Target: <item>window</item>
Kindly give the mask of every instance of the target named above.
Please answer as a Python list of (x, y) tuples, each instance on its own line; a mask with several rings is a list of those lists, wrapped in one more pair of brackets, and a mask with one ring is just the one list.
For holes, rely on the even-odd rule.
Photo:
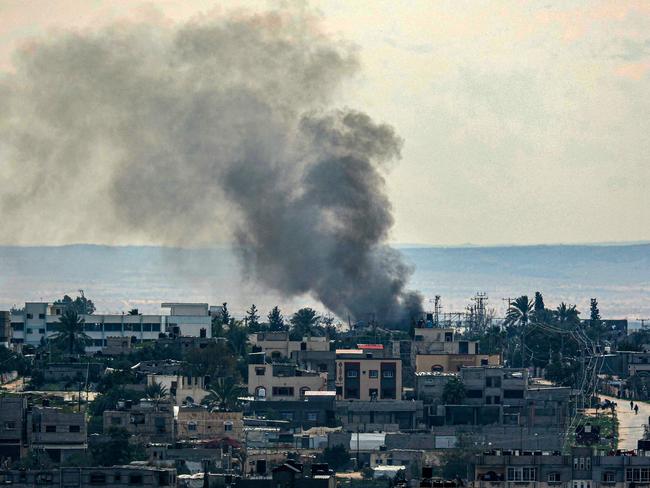
[(39, 313), (38, 316), (39, 319), (45, 319), (45, 314), (43, 313)]
[(524, 393), (523, 389), (519, 390), (504, 390), (503, 393), (503, 397), (508, 399), (523, 398), (524, 398)]
[(114, 473), (114, 482), (117, 483), (121, 483), (121, 475), (120, 473), (116, 473), (115, 475)]
[(318, 421), (318, 412), (307, 412), (306, 417), (308, 422), (309, 421)]
[(28, 328), (26, 332), (28, 333), (26, 334), (32, 334), (32, 329), (30, 328)]
[(359, 371), (354, 369), (349, 369), (347, 372), (347, 377), (350, 378), (357, 378), (358, 376)]
[(47, 425), (45, 431), (47, 433), (55, 433), (56, 431), (56, 426), (54, 425)]
[(616, 481), (616, 476), (615, 472), (607, 471), (602, 473), (602, 481), (606, 483), (615, 483)]
[(78, 425), (70, 425), (69, 428), (69, 432), (72, 433), (79, 433), (80, 431), (80, 426)]
[(264, 376), (265, 374), (265, 367), (256, 367), (255, 370), (256, 375), (259, 376)]
[(650, 468), (626, 468), (626, 482), (646, 482), (650, 481)]
[(7, 430), (15, 430), (16, 428), (16, 422), (14, 421), (8, 421), (4, 422), (4, 429)]
[(513, 467), (508, 467), (507, 472), (507, 481), (522, 481), (526, 482), (531, 481), (537, 481), (537, 469), (532, 467), (519, 467), (515, 468)]
[(302, 387), (300, 390), (300, 396), (303, 397), (305, 396), (306, 392), (310, 391), (310, 388), (308, 387)]
[(90, 484), (105, 484), (106, 482), (106, 474), (104, 473), (91, 473), (90, 476)]
[(358, 399), (359, 397), (359, 390), (355, 388), (346, 388), (345, 394), (345, 398), (349, 398)]
[(383, 399), (395, 399), (396, 397), (396, 390), (391, 388), (384, 388), (386, 389), (382, 389), (381, 393)]
[(377, 378), (379, 377), (379, 373), (378, 370), (369, 370), (368, 375), (369, 373), (369, 378)]
[(140, 474), (133, 474), (129, 475), (129, 484), (132, 485), (142, 485), (143, 481), (143, 476)]
[(188, 431), (195, 431), (197, 430), (197, 426), (196, 422), (192, 421), (190, 421), (189, 423), (188, 421), (187, 427)]
[(256, 398), (260, 400), (264, 400), (266, 397), (266, 390), (265, 388), (260, 386), (261, 387), (257, 387), (255, 393)]
[(548, 476), (548, 482), (551, 483), (557, 483), (561, 482), (561, 473), (559, 472), (550, 472)]
[(294, 416), (294, 413), (290, 411), (284, 411), (280, 413), (280, 417), (284, 420), (293, 420)]
[(165, 433), (166, 431), (165, 418), (163, 417), (155, 417), (154, 420), (154, 424), (156, 428), (156, 433)]
[(492, 387), (496, 388), (501, 387), (501, 377), (497, 376), (489, 376), (487, 377), (486, 378), (486, 387), (490, 388)]
[(483, 393), (482, 390), (473, 390), (469, 389), (467, 390), (466, 391), (466, 397), (469, 398), (481, 398), (483, 397)]
[(273, 387), (273, 395), (276, 396), (293, 396), (294, 394), (294, 388), (292, 387)]
[(39, 334), (45, 334), (45, 329), (41, 328), (39, 330)]
[(318, 371), (321, 372), (328, 372), (328, 369), (327, 364), (323, 363), (322, 363), (318, 365)]
[(369, 397), (372, 399), (376, 399), (378, 396), (378, 391), (376, 388), (373, 388), (369, 389)]
[(27, 319), (33, 319), (33, 314), (31, 313), (27, 313)]
[(233, 428), (233, 422), (229, 421), (225, 421), (227, 422), (224, 422), (224, 431), (227, 432), (232, 432)]
[(383, 373), (383, 377), (386, 378), (393, 378), (394, 376), (394, 371), (392, 370), (384, 370)]

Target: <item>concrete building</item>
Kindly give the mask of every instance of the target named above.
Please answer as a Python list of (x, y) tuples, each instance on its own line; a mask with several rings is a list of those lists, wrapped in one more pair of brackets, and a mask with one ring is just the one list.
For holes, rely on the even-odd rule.
[(423, 420), (423, 405), (421, 401), (390, 400), (383, 401), (336, 401), (337, 414), (342, 423), (345, 430), (353, 432), (393, 432), (420, 429), (425, 427)]
[(2, 396), (0, 399), (0, 459), (8, 459), (15, 461), (23, 457), (27, 452), (28, 443), (26, 438), (27, 432), (27, 421), (26, 417), (27, 405), (27, 400), (23, 397), (18, 397)]
[(626, 455), (600, 456), (593, 454), (591, 448), (574, 448), (569, 456), (555, 453), (504, 451), (494, 451), (478, 456), (476, 460), (473, 488), (506, 488), (512, 486), (531, 488), (622, 488), (650, 484), (650, 456)]
[[(544, 426), (562, 428), (571, 414), (572, 408), (573, 391), (567, 387), (556, 387), (545, 385), (529, 385), (528, 373), (526, 369), (484, 366), (462, 368), (457, 375), (446, 373), (416, 373), (416, 397), (424, 402), (426, 422), (430, 426), (455, 425), (486, 425), (495, 424), (527, 427)], [(442, 396), (445, 384), (454, 376), (458, 376), (465, 387), (465, 397), (460, 405), (443, 405)]]
[(311, 391), (306, 393), (303, 399), (292, 401), (288, 400), (276, 401), (251, 401), (246, 404), (245, 409), (247, 416), (272, 418), (276, 417), (289, 422), (288, 428), (295, 431), (299, 431), (321, 426), (334, 427), (336, 423), (335, 404), (335, 391), (315, 392)]
[(17, 488), (31, 488), (44, 485), (48, 486), (86, 488), (101, 486), (107, 488), (121, 488), (125, 486), (136, 486), (146, 488), (175, 488), (177, 484), (175, 469), (144, 466), (130, 465), (126, 466), (100, 467), (77, 467), (31, 470), (0, 470), (0, 484), (7, 485)]
[[(84, 320), (84, 330), (93, 342), (86, 348), (86, 352), (95, 352), (103, 350), (108, 344), (108, 337), (130, 340), (132, 344), (154, 341), (158, 339), (161, 333), (211, 338), (211, 319), (207, 304), (177, 303), (163, 303), (161, 307), (170, 309), (170, 315), (85, 314), (81, 316)], [(63, 307), (45, 302), (27, 302), (23, 310), (11, 314), (13, 343), (39, 345), (42, 340), (55, 335)], [(115, 339), (111, 343), (111, 353), (115, 352)], [(129, 348), (120, 342), (120, 348)]]
[(375, 357), (375, 353), (358, 349), (341, 349), (336, 351), (336, 378), (335, 382), (337, 400), (357, 400), (362, 402), (392, 400), (402, 400), (402, 366), (400, 358)]
[(463, 340), (453, 328), (426, 327), (422, 321), (415, 329), (410, 351), (416, 372), (456, 372), (463, 366), (499, 365), (501, 359), (499, 355), (485, 355), (479, 353), (479, 342)]
[(83, 413), (67, 412), (59, 408), (45, 407), (34, 407), (27, 415), (27, 436), (30, 450), (44, 452), (55, 462), (63, 462), (71, 456), (84, 453), (87, 448), (87, 440), (86, 421)]
[(241, 441), (243, 440), (243, 412), (235, 412), (211, 411), (204, 407), (197, 405), (191, 406), (183, 406), (179, 408), (175, 418), (176, 428), (176, 440), (187, 440), (222, 439), (226, 437)]
[(327, 373), (303, 370), (290, 363), (277, 363), (269, 364), (265, 362), (264, 353), (251, 354), (251, 364), (249, 364), (248, 393), (257, 400), (299, 400), (303, 398), (305, 393), (309, 391), (325, 391), (327, 387)]
[(175, 438), (173, 407), (170, 403), (163, 403), (157, 406), (148, 401), (141, 401), (140, 404), (134, 405), (129, 401), (119, 402), (117, 410), (106, 410), (103, 414), (103, 430), (106, 434), (112, 427), (125, 429), (132, 435), (137, 436), (142, 442), (161, 443), (172, 443)]
[(0, 345), (8, 348), (12, 345), (13, 330), (11, 324), (11, 313), (8, 311), (0, 311)]
[(160, 384), (166, 388), (172, 401), (177, 405), (199, 403), (210, 393), (206, 390), (205, 378), (197, 376), (192, 377), (179, 373), (174, 374), (147, 374), (147, 385), (152, 385), (154, 382)]
[(265, 352), (267, 357), (272, 359), (291, 358), (294, 353), (301, 351), (318, 351), (325, 352), (330, 350), (330, 341), (325, 337), (306, 337), (300, 341), (290, 340), (288, 331), (279, 331), (275, 332), (262, 332), (249, 335), (249, 341), (255, 352)]

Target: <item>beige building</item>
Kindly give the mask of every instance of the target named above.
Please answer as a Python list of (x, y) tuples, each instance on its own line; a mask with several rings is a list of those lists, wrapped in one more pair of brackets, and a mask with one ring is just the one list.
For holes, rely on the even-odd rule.
[(221, 439), (225, 437), (229, 437), (241, 441), (243, 438), (243, 416), (242, 412), (209, 411), (209, 409), (197, 405), (193, 406), (184, 406), (179, 408), (176, 417), (176, 438), (179, 440), (210, 439)]
[(261, 363), (259, 364), (249, 364), (248, 393), (258, 400), (301, 400), (307, 391), (325, 391), (327, 387), (327, 374), (299, 369), (294, 364), (279, 363), (273, 364)]
[(172, 401), (177, 405), (185, 403), (200, 403), (204, 397), (208, 395), (208, 391), (205, 388), (205, 381), (204, 377), (191, 377), (178, 374), (163, 375), (157, 374), (149, 374), (147, 377), (147, 386), (152, 385), (154, 382), (160, 384), (166, 388)]
[(173, 406), (168, 403), (163, 403), (157, 406), (148, 401), (143, 401), (138, 405), (133, 405), (130, 401), (119, 402), (117, 410), (106, 410), (103, 414), (103, 431), (108, 432), (111, 427), (125, 429), (131, 434), (137, 437), (144, 442), (173, 442), (174, 438), (174, 425)]
[(272, 359), (289, 358), (295, 353), (302, 351), (319, 351), (323, 352), (331, 350), (329, 340), (325, 337), (306, 337), (301, 341), (295, 341), (289, 340), (289, 333), (281, 331), (279, 332), (266, 332), (249, 335), (249, 341), (253, 347), (266, 354), (266, 356)]
[(420, 354), (415, 357), (416, 373), (435, 372), (457, 372), (463, 367), (490, 366), (496, 366), (500, 364), (500, 355), (466, 354), (454, 354), (442, 353), (440, 354)]
[(337, 400), (357, 400), (362, 401), (401, 400), (402, 386), (402, 364), (400, 359), (394, 358), (374, 358), (372, 352), (368, 352), (361, 349), (336, 350), (336, 390)]

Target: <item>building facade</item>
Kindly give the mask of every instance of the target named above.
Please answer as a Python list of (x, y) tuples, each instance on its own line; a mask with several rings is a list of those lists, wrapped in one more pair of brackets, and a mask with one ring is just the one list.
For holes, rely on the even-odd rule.
[(336, 378), (335, 383), (337, 400), (377, 401), (390, 400), (402, 400), (402, 368), (401, 359), (397, 358), (384, 357), (376, 358), (373, 353), (358, 349), (336, 350)]

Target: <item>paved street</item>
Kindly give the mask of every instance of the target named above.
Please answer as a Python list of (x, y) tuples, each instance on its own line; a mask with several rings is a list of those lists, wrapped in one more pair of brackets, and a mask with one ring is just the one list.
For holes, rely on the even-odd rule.
[(601, 399), (606, 399), (618, 403), (617, 411), (617, 415), (619, 422), (619, 435), (618, 448), (624, 450), (631, 450), (637, 448), (637, 441), (643, 437), (644, 431), (644, 424), (648, 423), (648, 418), (650, 415), (650, 404), (638, 402), (639, 410), (637, 415), (631, 410), (629, 400), (621, 399), (617, 399), (609, 396), (599, 395)]

